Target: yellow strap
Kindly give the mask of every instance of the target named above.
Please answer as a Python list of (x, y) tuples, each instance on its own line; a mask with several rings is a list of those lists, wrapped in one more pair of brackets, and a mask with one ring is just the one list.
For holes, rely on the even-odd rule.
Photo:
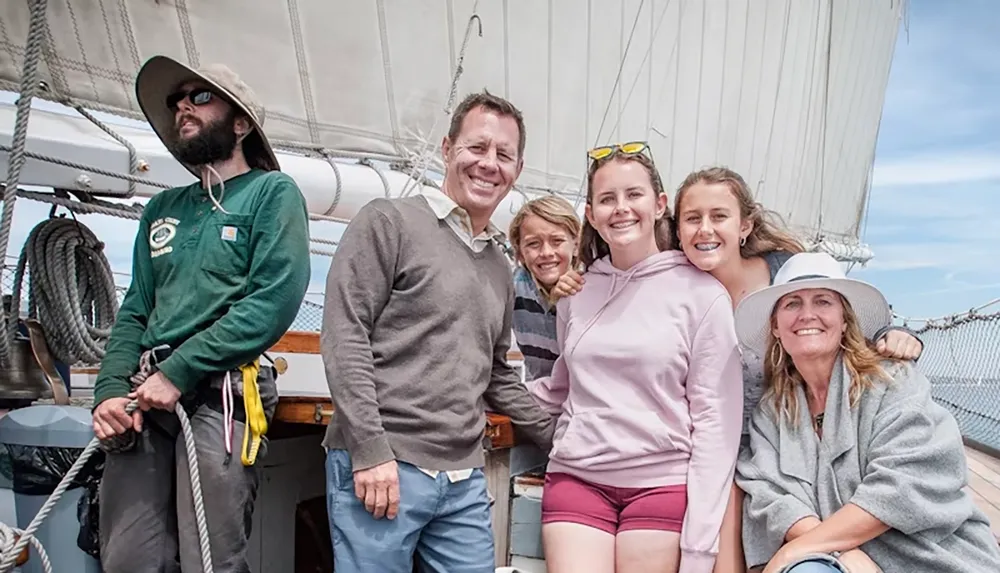
[(258, 359), (251, 363), (241, 367), (246, 421), (241, 454), (241, 459), (244, 466), (252, 466), (255, 462), (262, 438), (267, 429), (268, 425), (259, 393), (258, 378), (260, 368)]

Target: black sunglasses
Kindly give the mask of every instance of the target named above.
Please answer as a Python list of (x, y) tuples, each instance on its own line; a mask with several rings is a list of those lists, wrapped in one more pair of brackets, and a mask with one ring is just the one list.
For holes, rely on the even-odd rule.
[(213, 92), (206, 88), (199, 87), (184, 91), (177, 91), (167, 96), (165, 102), (168, 108), (172, 111), (176, 111), (179, 104), (187, 97), (194, 106), (199, 106), (204, 105), (210, 102), (214, 96)]

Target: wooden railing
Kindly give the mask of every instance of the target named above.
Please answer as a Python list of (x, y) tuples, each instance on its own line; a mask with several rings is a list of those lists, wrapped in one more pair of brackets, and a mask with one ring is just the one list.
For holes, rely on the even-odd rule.
[[(333, 404), (329, 397), (311, 396), (281, 396), (275, 415), (275, 421), (293, 424), (302, 424), (324, 426), (328, 424), (333, 411)], [(319, 332), (289, 331), (271, 348), (269, 352), (295, 354), (320, 354)], [(487, 426), (485, 433), (494, 449), (511, 448), (514, 444), (514, 433), (509, 417), (487, 412)], [(99, 368), (74, 368), (72, 372), (80, 374), (97, 374)], [(523, 356), (518, 352), (509, 352), (507, 360), (516, 361), (522, 360)]]

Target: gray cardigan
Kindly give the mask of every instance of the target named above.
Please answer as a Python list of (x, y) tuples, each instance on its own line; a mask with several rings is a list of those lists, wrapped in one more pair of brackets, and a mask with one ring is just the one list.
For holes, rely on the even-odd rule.
[[(754, 409), (759, 402), (765, 391), (763, 358), (748, 348), (742, 348), (743, 354), (743, 383), (744, 402), (743, 435), (741, 441), (741, 447), (745, 447), (748, 442), (748, 436), (751, 417)], [(769, 268), (771, 285), (783, 264), (794, 255), (783, 251), (773, 251), (762, 255)], [(923, 343), (917, 333), (906, 327), (889, 324), (880, 329), (871, 337), (871, 341), (877, 341), (890, 331), (897, 330), (907, 333)]]
[(889, 531), (860, 546), (883, 570), (891, 572), (986, 573), (1000, 572), (1000, 553), (986, 517), (963, 489), (967, 484), (967, 470), (960, 430), (952, 415), (931, 399), (929, 380), (911, 364), (886, 361), (882, 364), (892, 376), (892, 383), (880, 382), (864, 393), (855, 409), (850, 407), (848, 393), (850, 376), (839, 358), (833, 372), (825, 410), (823, 440), (813, 432), (803, 387), (798, 388), (799, 420), (792, 428), (785, 417), (777, 424), (773, 402), (768, 395), (754, 411), (750, 429), (750, 447), (742, 450), (737, 466), (737, 483), (745, 492), (743, 535), (747, 563), (753, 566), (765, 564), (783, 544), (785, 534), (796, 521), (810, 516), (825, 520), (847, 503), (854, 503), (890, 527)]

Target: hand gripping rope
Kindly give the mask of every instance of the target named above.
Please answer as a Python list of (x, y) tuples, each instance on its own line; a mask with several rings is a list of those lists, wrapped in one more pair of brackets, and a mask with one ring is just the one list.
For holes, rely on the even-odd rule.
[[(86, 447), (41, 508), (25, 530), (21, 531), (0, 523), (0, 573), (6, 573), (12, 570), (23, 549), (30, 543), (35, 547), (41, 557), (45, 573), (52, 573), (51, 565), (43, 547), (33, 536), (45, 519), (89, 458), (99, 448), (100, 440), (95, 437)], [(194, 438), (189, 419), (182, 405), (178, 402), (175, 407), (175, 412), (179, 419), (184, 438), (201, 552), (204, 573), (214, 573), (198, 465)], [(138, 406), (138, 402), (133, 400), (126, 407), (126, 413), (131, 414)]]

